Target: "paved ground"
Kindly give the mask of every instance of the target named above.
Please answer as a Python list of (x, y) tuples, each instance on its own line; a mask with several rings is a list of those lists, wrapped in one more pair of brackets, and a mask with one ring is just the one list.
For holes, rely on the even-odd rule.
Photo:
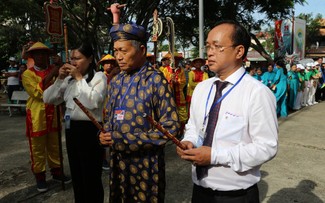
[[(304, 108), (298, 112), (293, 113), (285, 120), (279, 120), (280, 131), (279, 140), (280, 147), (277, 156), (271, 161), (263, 165), (261, 169), (263, 177), (259, 184), (260, 194), (260, 199), (262, 203), (321, 203), (325, 201), (325, 128), (323, 116), (325, 113), (325, 102), (313, 106)], [(0, 111), (0, 203), (25, 202), (35, 203), (40, 202), (54, 203), (61, 202), (73, 202), (72, 186), (68, 184), (65, 191), (61, 190), (61, 185), (49, 180), (49, 191), (45, 193), (39, 193), (36, 191), (34, 178), (30, 170), (28, 144), (25, 134), (25, 116), (16, 111), (12, 117), (8, 117), (7, 111)], [(175, 202), (190, 202), (192, 184), (190, 174), (190, 164), (179, 159), (175, 151), (175, 147), (169, 143), (166, 148), (166, 171), (167, 177), (166, 202), (170, 203)], [(103, 172), (103, 181), (105, 188), (105, 202), (108, 202), (108, 172)], [(67, 159), (65, 156), (65, 172), (69, 173)], [(64, 147), (64, 153), (66, 156), (66, 151)]]

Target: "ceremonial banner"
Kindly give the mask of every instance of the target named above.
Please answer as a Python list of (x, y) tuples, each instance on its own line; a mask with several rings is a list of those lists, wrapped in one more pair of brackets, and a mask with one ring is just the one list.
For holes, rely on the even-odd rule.
[(290, 19), (285, 19), (287, 20), (279, 20), (275, 22), (275, 58), (282, 57), (286, 57), (284, 56), (289, 55), (293, 54), (293, 34), (292, 32), (293, 24)]
[(295, 18), (294, 25), (294, 38), (293, 49), (296, 56), (297, 54), (298, 59), (300, 60), (304, 58), (305, 54), (305, 47), (306, 29), (306, 21), (298, 18)]
[(62, 37), (63, 35), (63, 30), (62, 21), (63, 11), (62, 7), (59, 6), (54, 4), (48, 4), (50, 3), (46, 4), (45, 3), (44, 10), (45, 8), (46, 22), (46, 30), (48, 34), (54, 37)]

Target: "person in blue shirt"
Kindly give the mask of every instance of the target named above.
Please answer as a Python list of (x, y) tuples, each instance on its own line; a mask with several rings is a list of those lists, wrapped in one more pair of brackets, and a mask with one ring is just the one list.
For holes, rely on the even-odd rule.
[(267, 69), (268, 71), (263, 74), (262, 77), (263, 84), (264, 84), (270, 88), (271, 86), (274, 82), (274, 80), (276, 73), (274, 72), (272, 64), (269, 64)]
[(277, 114), (282, 117), (287, 117), (287, 107), (286, 103), (287, 99), (286, 93), (287, 95), (287, 71), (285, 68), (285, 64), (283, 60), (278, 60), (276, 63), (276, 67), (277, 69), (276, 74), (274, 80), (275, 81), (271, 86), (271, 88), (274, 92), (276, 98), (277, 104)]
[(299, 78), (297, 72), (297, 66), (298, 65), (294, 64), (291, 66), (291, 70), (288, 73), (288, 81), (289, 93), (288, 102), (288, 106), (290, 109), (294, 109), (299, 86)]
[(256, 72), (255, 77), (258, 81), (263, 82), (263, 73), (261, 68), (259, 66), (256, 70)]

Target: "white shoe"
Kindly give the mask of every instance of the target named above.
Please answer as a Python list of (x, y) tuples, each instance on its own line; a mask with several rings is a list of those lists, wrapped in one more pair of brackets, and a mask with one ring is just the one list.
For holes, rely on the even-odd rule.
[(313, 101), (313, 104), (317, 104), (319, 103), (315, 101), (314, 103)]
[(310, 106), (314, 105), (312, 103), (308, 103), (309, 107)]

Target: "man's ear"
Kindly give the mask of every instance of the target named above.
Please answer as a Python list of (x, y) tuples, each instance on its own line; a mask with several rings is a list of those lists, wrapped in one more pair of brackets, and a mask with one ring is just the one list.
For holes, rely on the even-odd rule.
[(143, 44), (142, 46), (141, 44), (140, 49), (142, 53), (142, 55), (145, 55), (146, 56), (147, 49)]
[(244, 54), (245, 50), (245, 47), (242, 45), (240, 45), (236, 47), (237, 52), (236, 57), (236, 58), (241, 59)]

